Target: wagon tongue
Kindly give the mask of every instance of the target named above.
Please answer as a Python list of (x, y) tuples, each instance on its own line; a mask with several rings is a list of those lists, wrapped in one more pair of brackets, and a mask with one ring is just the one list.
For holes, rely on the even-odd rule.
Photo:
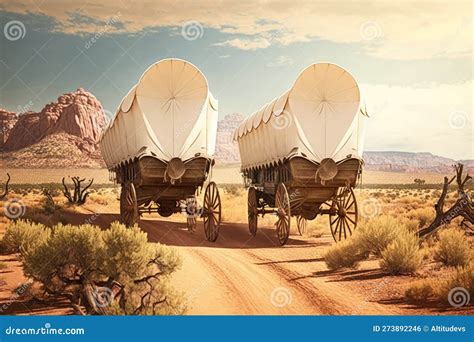
[(165, 176), (164, 178), (165, 182), (169, 180), (171, 184), (173, 184), (183, 176), (186, 170), (185, 166), (183, 162), (180, 158), (175, 157), (170, 160), (167, 167), (165, 171)]

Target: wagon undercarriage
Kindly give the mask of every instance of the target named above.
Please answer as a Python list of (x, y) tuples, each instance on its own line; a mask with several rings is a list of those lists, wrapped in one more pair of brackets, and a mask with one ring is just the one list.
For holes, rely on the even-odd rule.
[(212, 166), (212, 161), (205, 158), (194, 158), (183, 164), (183, 168), (177, 172), (179, 178), (172, 174), (177, 170), (172, 163), (167, 163), (152, 157), (147, 156), (138, 159), (115, 170), (118, 181), (122, 187), (120, 198), (120, 213), (121, 221), (128, 226), (133, 226), (143, 214), (157, 213), (164, 218), (179, 213), (186, 215), (187, 221), (187, 227), (190, 232), (195, 232), (198, 217), (203, 219), (205, 235), (208, 241), (214, 242), (218, 237), (221, 219), (221, 202), (217, 185), (213, 182), (209, 182), (205, 188), (202, 206), (199, 204), (198, 197), (199, 190), (203, 187)]
[(258, 217), (270, 214), (277, 216), (277, 220), (275, 224), (277, 234), (280, 244), (285, 244), (289, 237), (291, 225), (291, 216), (296, 216), (297, 227), (301, 236), (306, 232), (307, 220), (313, 220), (319, 215), (328, 215), (332, 235), (335, 241), (340, 241), (349, 237), (357, 227), (358, 215), (357, 203), (353, 190), (361, 170), (361, 160), (354, 158), (349, 158), (339, 163), (332, 177), (321, 179), (321, 167), (324, 163), (318, 164), (301, 157), (297, 157), (286, 161), (283, 165), (243, 173), (247, 177), (248, 191), (248, 216), (249, 230), (252, 235), (257, 233)]

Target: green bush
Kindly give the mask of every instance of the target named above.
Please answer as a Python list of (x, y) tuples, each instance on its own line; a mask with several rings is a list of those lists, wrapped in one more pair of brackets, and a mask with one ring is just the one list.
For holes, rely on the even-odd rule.
[(400, 231), (402, 226), (399, 220), (391, 216), (386, 215), (382, 215), (362, 222), (356, 231), (354, 238), (360, 249), (364, 251), (378, 255), (396, 238)]
[(359, 246), (355, 244), (353, 240), (346, 240), (335, 245), (329, 248), (329, 249), (324, 256), (325, 262), (329, 269), (336, 270), (342, 268), (357, 268), (359, 262), (365, 259), (366, 255), (360, 250)]
[(441, 262), (447, 266), (464, 266), (468, 265), (471, 257), (471, 251), (470, 244), (462, 230), (455, 228), (448, 228), (450, 229), (443, 230), (438, 233), (439, 241), (435, 249), (434, 259)]
[(422, 258), (419, 247), (419, 240), (417, 236), (407, 230), (401, 230), (396, 237), (381, 253), (382, 259), (380, 263), (381, 267), (392, 274), (403, 274), (415, 272), (421, 264)]
[[(181, 261), (172, 248), (157, 244), (149, 243), (146, 234), (136, 226), (130, 230), (114, 221), (109, 230), (102, 230), (98, 227), (86, 224), (81, 226), (59, 225), (47, 230), (51, 234), (33, 248), (21, 249), (25, 274), (40, 283), (45, 291), (50, 295), (69, 298), (74, 308), (78, 311), (94, 314), (182, 314), (186, 308), (181, 294), (175, 292), (168, 285), (169, 275), (180, 267)], [(22, 228), (28, 230), (27, 226)]]
[(48, 237), (51, 231), (44, 226), (44, 225), (22, 220), (17, 220), (9, 223), (2, 241), (2, 251), (8, 253), (17, 253), (22, 251), (26, 251), (44, 242)]

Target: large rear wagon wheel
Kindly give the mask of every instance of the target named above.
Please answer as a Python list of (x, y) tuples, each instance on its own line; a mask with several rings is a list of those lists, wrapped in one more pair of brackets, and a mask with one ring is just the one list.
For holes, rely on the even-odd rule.
[(277, 210), (278, 219), (276, 223), (277, 236), (281, 245), (284, 245), (287, 241), (290, 233), (291, 217), (290, 202), (288, 193), (286, 187), (283, 183), (278, 183), (277, 190), (275, 196), (275, 206)]
[(255, 236), (257, 232), (258, 219), (258, 215), (257, 198), (256, 190), (253, 186), (248, 189), (248, 220), (249, 230), (252, 236)]
[(358, 210), (355, 195), (351, 188), (339, 188), (336, 195), (332, 200), (331, 209), (334, 210), (334, 214), (329, 215), (330, 226), (332, 235), (335, 241), (337, 242), (350, 237), (357, 227), (358, 217)]
[(298, 216), (297, 217), (297, 226), (299, 234), (302, 236), (306, 233), (307, 219), (300, 215)]
[(221, 202), (219, 192), (217, 186), (214, 182), (210, 182), (206, 189), (204, 197), (203, 213), (204, 221), (204, 227), (206, 238), (209, 242), (215, 242), (218, 238), (221, 221)]
[(139, 216), (137, 198), (136, 191), (133, 183), (132, 182), (124, 184), (121, 189), (120, 202), (120, 221), (128, 227), (133, 226), (138, 220)]

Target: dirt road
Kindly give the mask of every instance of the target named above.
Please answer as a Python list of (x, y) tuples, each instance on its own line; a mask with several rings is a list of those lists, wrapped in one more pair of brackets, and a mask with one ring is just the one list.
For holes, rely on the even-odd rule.
[[(189, 314), (348, 314), (395, 314), (401, 312), (391, 305), (383, 305), (373, 301), (370, 294), (351, 289), (351, 285), (346, 282), (331, 281), (321, 256), (322, 251), (333, 242), (329, 236), (316, 239), (291, 235), (287, 245), (282, 247), (278, 243), (273, 227), (260, 227), (256, 237), (250, 236), (246, 224), (231, 223), (222, 223), (219, 239), (214, 243), (207, 242), (204, 237), (202, 222), (198, 222), (197, 230), (193, 235), (187, 231), (185, 223), (169, 221), (159, 218), (141, 218), (140, 227), (147, 232), (150, 241), (163, 243), (176, 248), (183, 259), (183, 266), (173, 277), (173, 285), (186, 294), (189, 302)], [(95, 223), (105, 227), (118, 217), (114, 215), (103, 214), (98, 216)], [(84, 217), (74, 217), (80, 222)]]

